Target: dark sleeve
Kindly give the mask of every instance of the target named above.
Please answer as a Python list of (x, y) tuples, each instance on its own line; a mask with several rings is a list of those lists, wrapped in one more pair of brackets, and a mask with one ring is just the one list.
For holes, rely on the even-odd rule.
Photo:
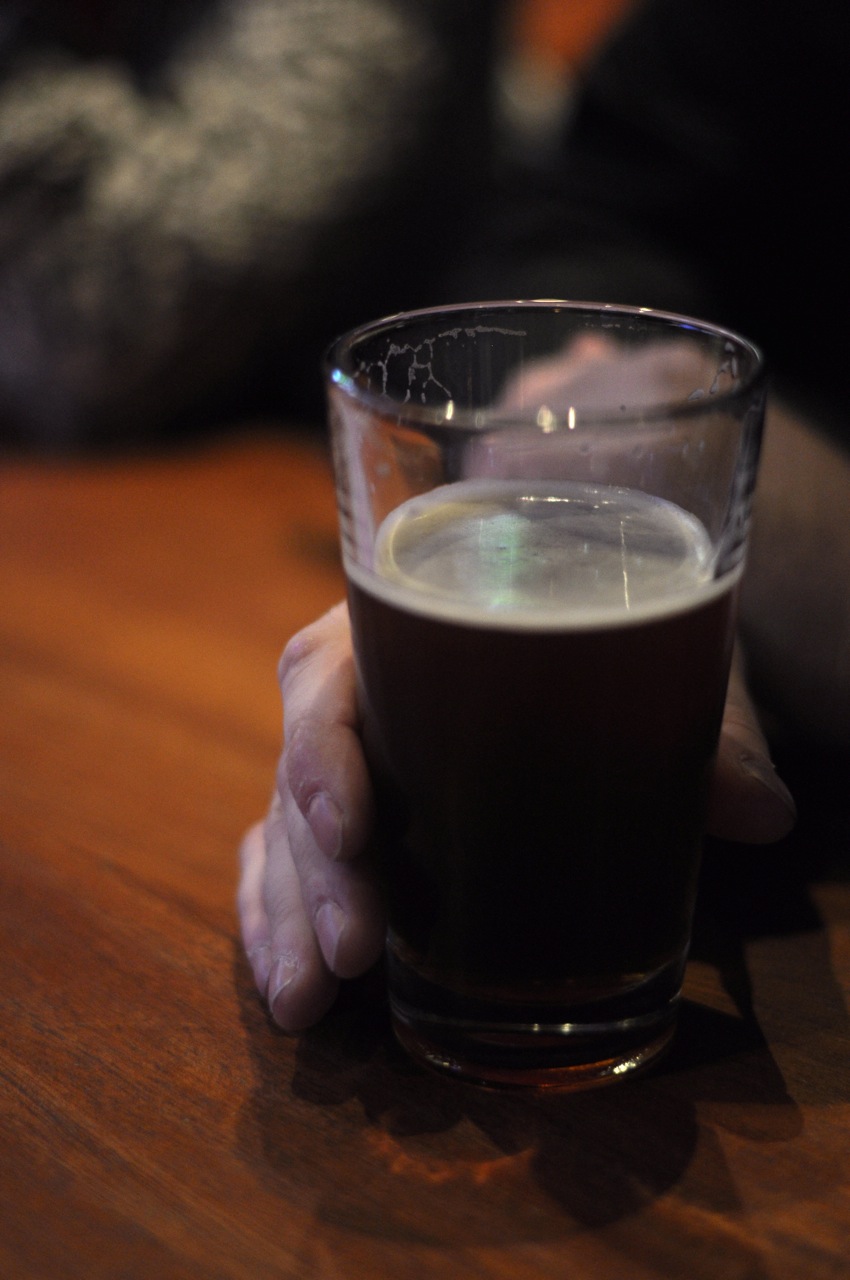
[(589, 72), (575, 115), (549, 164), (514, 175), (501, 216), (480, 238), (484, 250), (462, 288), (471, 292), (602, 300), (665, 308), (703, 316), (743, 330), (764, 346), (777, 376), (810, 398), (827, 389), (846, 400), (838, 384), (850, 341), (842, 288), (836, 286), (845, 258), (848, 199), (842, 173), (848, 133), (848, 8), (818, 0), (803, 7), (784, 0), (644, 0)]
[[(396, 245), (404, 214), (427, 226), (426, 195), (467, 179), (457, 146), (442, 169), (437, 160), (450, 118), (458, 141), (484, 103), (485, 41), (470, 39), (487, 1), (393, 0), (213, 0), (191, 4), (192, 19), (143, 76), (130, 59), (87, 55), (44, 34), (3, 64), (0, 99), (0, 434), (53, 445), (156, 434), (189, 413), (239, 412), (226, 399), (263, 344), (283, 352), (307, 333), (369, 315), (371, 293), (382, 276), (399, 280), (440, 237), (420, 238), (415, 253), (399, 256)], [(278, 410), (287, 411), (285, 378)]]

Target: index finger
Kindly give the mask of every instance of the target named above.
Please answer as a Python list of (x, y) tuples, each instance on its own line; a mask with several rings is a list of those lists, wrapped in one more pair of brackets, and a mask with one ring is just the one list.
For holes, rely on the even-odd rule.
[(360, 738), (356, 678), (347, 607), (343, 602), (294, 637), (288, 644), (280, 661), (279, 676), (284, 707), (284, 747), (278, 779), (281, 796), (288, 790), (306, 820), (320, 849), (331, 859), (350, 859), (363, 852), (372, 823), (372, 792)]

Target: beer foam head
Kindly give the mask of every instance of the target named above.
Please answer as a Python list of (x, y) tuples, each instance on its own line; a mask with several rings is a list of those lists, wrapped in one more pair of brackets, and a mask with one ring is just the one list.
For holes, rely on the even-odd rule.
[(699, 520), (670, 503), (633, 490), (581, 484), (483, 480), (477, 479), (441, 487), (404, 503), (383, 522), (376, 541), (374, 568), (380, 587), (406, 608), (489, 625), (574, 626), (617, 625), (701, 603), (712, 584), (714, 557), (710, 540)]

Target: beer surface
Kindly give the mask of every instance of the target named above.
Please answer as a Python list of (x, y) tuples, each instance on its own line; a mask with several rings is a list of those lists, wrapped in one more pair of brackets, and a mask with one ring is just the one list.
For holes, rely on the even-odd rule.
[[(400, 606), (474, 625), (569, 629), (616, 626), (659, 617), (706, 601), (720, 586), (713, 582), (713, 549), (705, 529), (697, 519), (671, 503), (631, 490), (583, 484), (468, 480), (411, 499), (389, 515), (378, 532), (373, 566), (381, 585), (371, 578), (367, 586)], [(350, 575), (360, 578), (357, 566), (348, 566)]]

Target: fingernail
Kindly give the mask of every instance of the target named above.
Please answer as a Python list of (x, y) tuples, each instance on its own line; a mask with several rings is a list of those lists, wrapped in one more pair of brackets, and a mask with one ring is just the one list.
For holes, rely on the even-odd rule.
[(336, 903), (328, 901), (320, 906), (314, 918), (314, 925), (317, 937), (325, 960), (329, 967), (333, 972), (340, 938), (345, 924), (345, 915)]
[(759, 782), (766, 788), (796, 817), (797, 810), (792, 794), (777, 773), (771, 762), (763, 756), (743, 754), (740, 759), (741, 768), (743, 773)]
[(330, 859), (336, 859), (341, 851), (342, 841), (342, 818), (339, 808), (330, 796), (324, 792), (319, 792), (311, 800), (307, 810), (307, 820), (318, 846)]
[(279, 996), (291, 983), (297, 974), (299, 967), (298, 957), (293, 953), (287, 952), (278, 957), (271, 970), (268, 985), (268, 1004), (273, 1013), (275, 1004)]

